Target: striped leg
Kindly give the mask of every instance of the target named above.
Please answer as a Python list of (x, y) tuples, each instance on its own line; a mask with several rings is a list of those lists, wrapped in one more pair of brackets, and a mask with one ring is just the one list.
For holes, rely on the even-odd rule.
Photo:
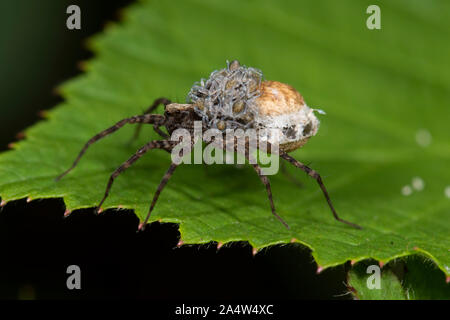
[(176, 168), (177, 168), (178, 164), (172, 163), (166, 172), (161, 181), (153, 197), (153, 199), (149, 210), (147, 215), (145, 219), (142, 223), (139, 224), (138, 231), (143, 231), (145, 228), (147, 224), (151, 214), (155, 206), (161, 192), (164, 188), (171, 177)]
[[(173, 174), (173, 173), (178, 166), (179, 164), (174, 163), (172, 162), (159, 184), (157, 189), (153, 197), (149, 210), (145, 219), (142, 223), (140, 223), (138, 227), (138, 231), (143, 231), (145, 228), (147, 224), (151, 214), (155, 206), (160, 194)], [(172, 148), (179, 143), (177, 142), (172, 142)], [(191, 149), (195, 142), (196, 141), (192, 141)]]
[(302, 170), (317, 181), (326, 199), (335, 219), (351, 226), (358, 229), (362, 229), (362, 227), (356, 224), (347, 221), (340, 218), (339, 217), (332, 203), (328, 193), (324, 185), (320, 175), (315, 171), (297, 160), (289, 155), (281, 149), (279, 153), (282, 158), (286, 160), (296, 167)]
[[(166, 106), (172, 102), (168, 99), (163, 97), (159, 97), (161, 98), (156, 99), (153, 103), (148, 109), (144, 111), (144, 114), (149, 114), (153, 112), (160, 104), (163, 104), (165, 108)], [(135, 130), (134, 134), (129, 143), (130, 144), (134, 141), (138, 139), (142, 126), (142, 124), (138, 124), (138, 125)], [(169, 136), (159, 128), (162, 125), (154, 124), (154, 129), (158, 134), (164, 138), (168, 138)]]
[(290, 229), (289, 225), (276, 213), (275, 207), (273, 201), (270, 183), (268, 178), (266, 177), (268, 176), (263, 175), (261, 171), (261, 167), (257, 164), (252, 164), (253, 167), (257, 173), (260, 178), (262, 183), (265, 185), (270, 203), (271, 207), (272, 213), (287, 229)]
[[(289, 225), (276, 213), (276, 210), (273, 201), (272, 193), (270, 183), (268, 177), (262, 174), (262, 172), (261, 168), (257, 163), (256, 161), (250, 161), (250, 159), (255, 160), (250, 154), (249, 145), (247, 142), (245, 145), (245, 156), (246, 158), (253, 167), (258, 175), (262, 183), (265, 185), (267, 192), (268, 197), (270, 202), (272, 213), (287, 229), (290, 229)], [(236, 144), (234, 145), (235, 151), (237, 151), (237, 146)]]
[(142, 115), (138, 116), (135, 116), (121, 120), (114, 125), (107, 129), (99, 133), (90, 139), (85, 145), (73, 163), (71, 167), (56, 178), (56, 182), (62, 178), (67, 174), (73, 169), (74, 169), (85, 152), (90, 145), (110, 134), (116, 131), (122, 127), (126, 124), (146, 123), (147, 124), (164, 124), (165, 120), (164, 116), (160, 115)]
[(135, 162), (139, 159), (148, 151), (152, 149), (163, 149), (167, 151), (171, 151), (172, 145), (169, 141), (160, 141), (156, 140), (148, 143), (141, 148), (132, 156), (113, 172), (111, 175), (105, 191), (105, 193), (102, 199), (97, 207), (96, 212), (99, 213), (102, 205), (106, 199), (108, 195), (114, 181), (117, 176), (118, 176), (127, 169)]

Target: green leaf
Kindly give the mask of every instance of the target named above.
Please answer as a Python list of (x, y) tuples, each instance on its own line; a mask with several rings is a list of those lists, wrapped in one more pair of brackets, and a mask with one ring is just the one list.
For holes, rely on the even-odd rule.
[[(379, 269), (378, 264), (374, 261), (368, 261), (366, 260), (355, 265), (349, 273), (349, 284), (352, 288), (351, 290), (356, 299), (363, 300), (405, 300), (406, 298), (404, 291), (400, 282), (394, 273), (388, 268)], [(374, 270), (369, 268), (371, 266), (378, 269), (380, 273), (379, 285), (378, 287), (375, 279), (376, 275)]]
[[(281, 174), (271, 177), (274, 200), (279, 213), (292, 227), (289, 231), (271, 215), (265, 189), (250, 167), (183, 165), (178, 169), (159, 199), (151, 219), (178, 223), (183, 243), (228, 242), (246, 240), (257, 249), (294, 240), (310, 247), (317, 262), (323, 268), (369, 257), (386, 262), (397, 257), (419, 252), (433, 260), (446, 275), (450, 274), (450, 228), (449, 223), (450, 199), (444, 192), (450, 184), (450, 133), (448, 129), (450, 86), (449, 44), (450, 4), (446, 1), (401, 1), (380, 2), (382, 30), (366, 29), (366, 7), (375, 1), (247, 1), (191, 0), (175, 2), (143, 1), (127, 10), (123, 22), (112, 26), (89, 43), (98, 56), (85, 64), (87, 73), (63, 85), (60, 90), (66, 101), (48, 113), (48, 118), (26, 131), (27, 138), (0, 156), (0, 194), (5, 202), (26, 197), (31, 199), (63, 197), (68, 210), (97, 206), (102, 197), (109, 175), (141, 145), (156, 137), (149, 126), (134, 147), (125, 146), (134, 129), (127, 127), (92, 146), (74, 171), (57, 183), (53, 179), (69, 166), (85, 142), (93, 135), (123, 118), (140, 113), (157, 97), (166, 96), (175, 101), (184, 102), (191, 85), (215, 69), (223, 68), (227, 59), (238, 59), (244, 64), (262, 69), (266, 78), (291, 84), (301, 92), (308, 104), (326, 110), (318, 135), (292, 156), (310, 165), (321, 174), (341, 218), (363, 225), (364, 230), (356, 230), (334, 220), (317, 184), (293, 167), (288, 170), (305, 182), (301, 190)], [(171, 160), (164, 151), (152, 151), (116, 180), (104, 208), (132, 208), (141, 220), (145, 217), (153, 194)], [(419, 176), (425, 187), (405, 197), (401, 190)]]
[(450, 299), (450, 286), (443, 272), (437, 268), (432, 261), (416, 254), (396, 259), (392, 261), (381, 269), (380, 288), (374, 288), (374, 270), (368, 267), (379, 268), (378, 263), (372, 260), (367, 260), (357, 263), (350, 271), (348, 275), (348, 282), (350, 291), (356, 299), (369, 300), (444, 300)]
[(436, 268), (435, 264), (431, 261), (415, 255), (407, 257), (406, 262), (406, 268), (403, 279), (402, 284), (405, 290), (407, 298), (411, 300), (450, 300), (450, 284), (448, 281), (450, 277), (446, 278), (442, 271)]

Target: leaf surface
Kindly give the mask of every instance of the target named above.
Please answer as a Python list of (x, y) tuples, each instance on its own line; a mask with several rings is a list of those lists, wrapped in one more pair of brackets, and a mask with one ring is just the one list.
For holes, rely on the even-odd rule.
[[(418, 254), (396, 259), (381, 269), (377, 262), (373, 260), (367, 260), (357, 263), (350, 271), (348, 275), (348, 282), (350, 291), (356, 299), (365, 300), (450, 300), (450, 284), (441, 270), (440, 271), (432, 261)], [(380, 272), (379, 288), (375, 279), (377, 276), (377, 267)]]
[[(406, 295), (399, 280), (393, 272), (388, 268), (381, 270), (377, 264), (370, 264), (368, 260), (359, 263), (353, 267), (349, 273), (349, 285), (353, 288), (352, 292), (356, 299), (361, 300), (406, 300)], [(379, 272), (379, 280), (376, 280), (377, 272)], [(378, 268), (379, 271), (375, 271), (374, 269)]]
[[(131, 147), (126, 145), (134, 129), (129, 126), (92, 146), (74, 171), (57, 183), (53, 179), (68, 168), (85, 142), (95, 134), (123, 118), (141, 113), (156, 97), (164, 96), (183, 103), (192, 84), (216, 69), (223, 68), (226, 60), (239, 59), (243, 64), (263, 70), (266, 79), (289, 83), (301, 92), (308, 104), (325, 110), (318, 135), (292, 156), (312, 167), (321, 174), (340, 216), (363, 226), (365, 230), (356, 230), (334, 220), (317, 184), (295, 168), (288, 170), (304, 182), (301, 190), (280, 174), (270, 177), (275, 204), (279, 213), (292, 227), (288, 230), (272, 216), (264, 187), (251, 167), (186, 165), (179, 167), (159, 199), (150, 220), (178, 223), (183, 243), (247, 241), (257, 249), (294, 240), (310, 247), (318, 264), (327, 267), (369, 257), (386, 262), (399, 256), (420, 253), (433, 260), (446, 275), (450, 275), (450, 197), (444, 192), (450, 187), (450, 133), (448, 129), (450, 88), (450, 42), (442, 40), (449, 38), (450, 4), (445, 1), (428, 1), (426, 9), (421, 1), (392, 1), (381, 4), (382, 30), (368, 30), (365, 26), (367, 1), (210, 1), (190, 0), (175, 2), (143, 1), (126, 10), (123, 21), (106, 29), (104, 33), (91, 40), (90, 45), (98, 57), (84, 64), (87, 73), (64, 84), (59, 90), (66, 100), (47, 114), (49, 118), (26, 130), (26, 139), (17, 143), (13, 150), (0, 155), (0, 195), (5, 202), (26, 197), (31, 199), (63, 197), (68, 210), (97, 206), (102, 197), (109, 175), (144, 143), (157, 137), (150, 127), (144, 128), (141, 138)], [(163, 151), (152, 151), (117, 179), (105, 204), (104, 209), (120, 207), (134, 209), (141, 221), (145, 217), (153, 194), (170, 162), (170, 157)]]

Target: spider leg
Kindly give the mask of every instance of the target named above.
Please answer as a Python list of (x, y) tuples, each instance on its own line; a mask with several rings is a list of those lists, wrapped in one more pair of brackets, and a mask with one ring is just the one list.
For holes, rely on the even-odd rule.
[(115, 179), (119, 175), (131, 166), (135, 162), (139, 159), (148, 151), (152, 149), (163, 149), (169, 152), (172, 148), (172, 144), (168, 141), (162, 141), (156, 140), (148, 143), (142, 147), (132, 156), (120, 166), (112, 173), (110, 177), (103, 197), (97, 207), (96, 212), (99, 213), (102, 205), (106, 199), (108, 195), (113, 183)]
[[(166, 139), (169, 139), (170, 137), (169, 135), (160, 129), (160, 126), (155, 124), (153, 127), (155, 131), (156, 132), (162, 137)], [(132, 139), (134, 140), (138, 137), (134, 138)], [(140, 123), (139, 125), (141, 125)]]
[(154, 124), (162, 124), (165, 122), (165, 118), (163, 115), (149, 114), (147, 115), (143, 115), (135, 116), (121, 120), (114, 125), (107, 129), (99, 133), (90, 139), (85, 145), (82, 149), (70, 168), (57, 177), (56, 180), (57, 182), (59, 180), (71, 171), (77, 165), (79, 161), (90, 145), (110, 134), (116, 131), (128, 123), (131, 124), (139, 123)]
[(322, 190), (335, 219), (351, 226), (358, 229), (362, 229), (362, 227), (356, 224), (347, 221), (340, 218), (339, 217), (332, 203), (328, 193), (322, 180), (320, 174), (315, 171), (297, 160), (289, 155), (280, 149), (279, 153), (280, 157), (286, 160), (296, 167), (299, 168), (316, 180)]
[(172, 102), (170, 100), (164, 97), (160, 97), (160, 98), (154, 100), (153, 104), (147, 109), (144, 112), (144, 114), (148, 114), (153, 112), (160, 104), (163, 104), (165, 108), (166, 106)]
[[(248, 140), (245, 144), (245, 148), (244, 155), (245, 157), (253, 167), (259, 177), (261, 181), (266, 187), (268, 197), (270, 202), (272, 214), (288, 229), (290, 229), (289, 225), (277, 214), (273, 201), (272, 193), (270, 184), (269, 180), (266, 175), (263, 175), (261, 169), (260, 165), (255, 161), (250, 161), (255, 159), (250, 153), (249, 145)], [(239, 151), (238, 150), (238, 146), (235, 138), (230, 145), (230, 141), (222, 141), (222, 148), (226, 150), (232, 150), (233, 147), (235, 152)], [(254, 162), (254, 164), (250, 163)]]
[(253, 167), (257, 173), (260, 178), (262, 183), (265, 185), (270, 203), (271, 207), (272, 213), (287, 229), (290, 229), (289, 225), (276, 213), (275, 207), (273, 201), (270, 183), (268, 178), (264, 175), (262, 175), (261, 171), (261, 167), (257, 164), (252, 164)]
[[(262, 183), (265, 185), (267, 192), (268, 197), (270, 202), (272, 213), (287, 229), (290, 229), (289, 225), (276, 213), (275, 207), (273, 201), (271, 188), (269, 180), (267, 176), (262, 174), (260, 165), (256, 163), (257, 164), (251, 164), (255, 170), (259, 177)], [(246, 159), (250, 161), (250, 157), (247, 152), (247, 149), (246, 151)]]
[[(159, 184), (157, 189), (153, 197), (152, 202), (146, 217), (144, 221), (138, 225), (138, 231), (143, 231), (145, 228), (147, 224), (151, 214), (155, 206), (160, 194), (166, 185), (169, 180), (172, 176), (173, 173), (178, 166), (179, 164), (174, 163), (172, 162)], [(173, 143), (175, 144), (170, 147), (173, 147), (179, 142), (175, 142)], [(192, 141), (192, 143), (191, 148), (195, 142), (196, 141)], [(171, 148), (170, 150), (167, 150), (170, 152)]]
[(295, 176), (288, 172), (286, 166), (285, 162), (281, 162), (280, 165), (280, 169), (282, 173), (283, 174), (293, 183), (300, 188), (303, 188), (303, 183)]
[[(163, 104), (165, 108), (166, 106), (172, 102), (168, 99), (163, 97), (159, 97), (161, 98), (156, 99), (153, 103), (148, 109), (144, 111), (144, 114), (149, 114), (153, 112), (160, 104)], [(142, 127), (142, 124), (138, 124), (138, 125), (135, 130), (133, 137), (130, 139), (129, 144), (130, 144), (138, 138)], [(154, 130), (160, 135), (164, 138), (170, 137), (159, 128), (161, 125), (159, 124), (155, 124), (154, 126)]]
[(153, 199), (149, 210), (147, 215), (145, 219), (142, 223), (139, 224), (138, 231), (143, 231), (148, 222), (148, 221), (158, 199), (161, 192), (164, 188), (171, 177), (176, 168), (177, 168), (178, 164), (172, 163), (168, 169), (160, 182), (156, 191), (153, 197)]

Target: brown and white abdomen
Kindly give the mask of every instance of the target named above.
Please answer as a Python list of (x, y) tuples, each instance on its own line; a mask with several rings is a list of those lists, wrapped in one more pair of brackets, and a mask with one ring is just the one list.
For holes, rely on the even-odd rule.
[(255, 110), (257, 115), (255, 118), (255, 126), (260, 128), (273, 129), (268, 131), (267, 141), (271, 143), (278, 143), (280, 149), (289, 152), (299, 148), (305, 144), (309, 138), (317, 133), (320, 122), (314, 114), (314, 109), (309, 108), (305, 103), (302, 96), (292, 86), (275, 81), (265, 81), (261, 83), (260, 96), (253, 102), (252, 106)]

